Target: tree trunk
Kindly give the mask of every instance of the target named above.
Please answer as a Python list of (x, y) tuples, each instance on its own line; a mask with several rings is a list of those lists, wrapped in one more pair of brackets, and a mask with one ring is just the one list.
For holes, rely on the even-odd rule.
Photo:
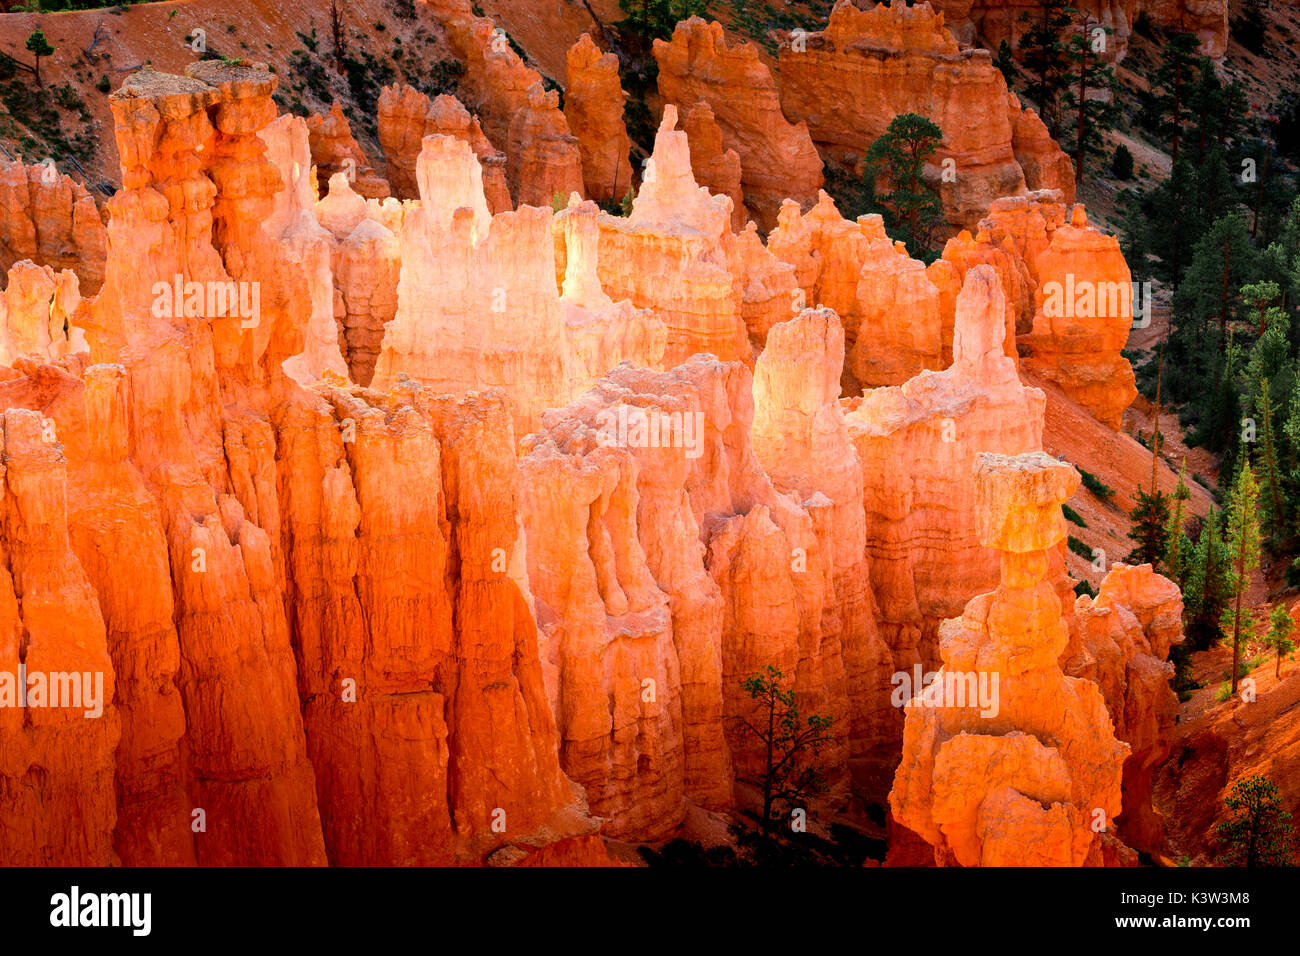
[(1152, 469), (1151, 492), (1153, 497), (1157, 494), (1158, 482), (1158, 453), (1160, 442), (1160, 422), (1161, 392), (1164, 344), (1162, 341), (1159, 355), (1153, 436), (1152, 445)]
[[(1237, 559), (1237, 583), (1235, 601), (1233, 636), (1233, 656), (1231, 690), (1234, 697), (1238, 688), (1238, 680), (1240, 657), (1240, 627), (1242, 595), (1246, 586), (1244, 565), (1246, 538), (1243, 528), (1239, 526), (1239, 551)], [(1246, 515), (1240, 515), (1238, 520), (1244, 525)]]
[(1263, 161), (1257, 177), (1257, 194), (1251, 231), (1252, 238), (1256, 237), (1262, 205), (1263, 181), (1268, 169), (1270, 142), (1266, 137)]
[(770, 833), (770, 811), (772, 803), (773, 773), (773, 756), (775, 713), (775, 698), (774, 693), (769, 699), (769, 715), (768, 730), (766, 738), (766, 767), (764, 777), (764, 797), (762, 823), (762, 832), (766, 839)]
[(1087, 52), (1083, 53), (1083, 64), (1080, 69), (1078, 114), (1075, 175), (1076, 184), (1081, 184), (1083, 177), (1083, 166), (1085, 155), (1086, 95), (1086, 86)]
[(1224, 243), (1224, 255), (1223, 276), (1220, 313), (1219, 317), (1220, 333), (1219, 349), (1222, 356), (1226, 351), (1226, 330), (1230, 269), (1230, 249), (1228, 240), (1225, 236)]

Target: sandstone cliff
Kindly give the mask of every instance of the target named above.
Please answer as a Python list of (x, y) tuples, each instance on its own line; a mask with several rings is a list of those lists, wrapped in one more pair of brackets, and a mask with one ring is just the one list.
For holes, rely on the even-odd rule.
[(973, 599), (960, 617), (946, 621), (941, 630), (942, 665), (932, 683), (908, 703), (902, 759), (889, 800), (895, 817), (933, 846), (936, 863), (967, 866), (1026, 865), (1102, 865), (1121, 804), (1121, 764), (1131, 749), (1114, 737), (1101, 690), (1091, 681), (1064, 676), (1056, 659), (1068, 642), (1059, 598), (1047, 581), (1048, 552), (1066, 536), (1060, 507), (1079, 481), (1073, 468), (1041, 453), (1016, 457), (981, 455), (975, 468), (980, 541), (1000, 553), (1001, 569), (998, 589)]
[(700, 100), (707, 102), (721, 131), (723, 149), (736, 151), (741, 161), (741, 185), (751, 213), (765, 231), (771, 228), (782, 200), (789, 199), (810, 206), (823, 183), (822, 162), (803, 122), (787, 122), (772, 74), (759, 57), (757, 48), (748, 43), (728, 44), (721, 24), (694, 17), (678, 24), (670, 42), (655, 40), (654, 53), (659, 68), (658, 87), (662, 99), (684, 111)]
[(57, 172), (52, 164), (28, 164), (0, 160), (0, 274), (7, 273), (14, 263), (24, 259), (59, 270), (71, 269), (78, 277), (82, 294), (96, 294), (103, 280), (106, 232), (94, 199), (82, 185)]
[[(927, 174), (939, 188), (946, 218), (953, 226), (971, 228), (985, 213), (994, 199), (1039, 188), (1062, 188), (1072, 202), (1074, 186), (1069, 161), (1051, 141), (1043, 141), (1013, 98), (987, 50), (962, 50), (945, 27), (943, 13), (935, 13), (927, 2), (916, 6), (894, 5), (860, 9), (848, 0), (839, 0), (825, 30), (785, 40), (781, 45), (778, 75), (781, 108), (789, 119), (806, 124), (814, 142), (830, 158), (855, 165), (896, 115), (909, 112), (923, 115), (938, 125), (945, 135)], [(1017, 157), (1017, 136), (1026, 165)]]

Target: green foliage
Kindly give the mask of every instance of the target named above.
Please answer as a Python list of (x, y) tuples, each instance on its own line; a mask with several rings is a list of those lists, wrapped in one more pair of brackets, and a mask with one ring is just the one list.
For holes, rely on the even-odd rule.
[(1115, 491), (1091, 473), (1078, 467), (1083, 486), (1103, 501), (1108, 501), (1114, 497)]
[(1285, 606), (1279, 605), (1272, 610), (1269, 618), (1270, 626), (1263, 639), (1266, 646), (1275, 653), (1275, 677), (1280, 677), (1280, 668), (1282, 660), (1291, 656), (1296, 648), (1293, 636), (1295, 629), (1295, 623)]
[(1186, 702), (1191, 696), (1193, 691), (1204, 686), (1193, 677), (1193, 666), (1191, 658), (1192, 650), (1188, 643), (1184, 642), (1171, 647), (1169, 659), (1173, 664), (1175, 672), (1172, 686), (1180, 702)]
[(1061, 92), (1062, 78), (1069, 71), (1070, 63), (1065, 34), (1077, 12), (1066, 0), (1045, 0), (1036, 11), (1021, 13), (1019, 20), (1027, 26), (1019, 39), (1017, 46), (1027, 81), (1023, 92), (1039, 106), (1039, 111), (1054, 139), (1060, 137), (1060, 112), (1058, 108), (1058, 98)]
[(1069, 549), (1086, 560), (1091, 562), (1094, 558), (1094, 553), (1093, 549), (1072, 535), (1067, 535), (1067, 544)]
[(1279, 788), (1266, 777), (1255, 775), (1235, 780), (1224, 806), (1231, 814), (1230, 818), (1216, 825), (1215, 834), (1221, 847), (1216, 859), (1219, 865), (1238, 867), (1278, 867), (1294, 865), (1296, 855), (1295, 834), (1290, 822), (1292, 815), (1283, 809)]
[(742, 688), (753, 703), (750, 715), (738, 718), (745, 729), (757, 738), (765, 753), (765, 765), (761, 776), (746, 780), (760, 789), (763, 799), (761, 822), (765, 835), (782, 812), (782, 807), (795, 807), (804, 798), (827, 791), (823, 769), (814, 759), (823, 747), (834, 739), (829, 733), (833, 719), (817, 714), (803, 718), (800, 713), (795, 691), (784, 689), (785, 675), (775, 666), (767, 665), (764, 669), (742, 682)]
[(647, 40), (661, 39), (670, 40), (677, 22), (696, 16), (708, 16), (708, 5), (706, 0), (619, 0), (619, 7), (625, 14), (625, 18), (616, 24), (621, 31), (625, 29)]
[(1248, 574), (1259, 567), (1261, 539), (1258, 510), (1258, 489), (1249, 460), (1243, 456), (1227, 504), (1227, 526), (1226, 541), (1231, 557), (1231, 571), (1228, 581), (1233, 604), (1231, 608), (1225, 609), (1224, 630), (1226, 634), (1230, 620), (1234, 667), (1232, 691), (1236, 692), (1238, 675), (1235, 668), (1240, 659), (1243, 636), (1249, 627), (1249, 610), (1242, 607), (1243, 596), (1249, 585)]
[(1190, 497), (1190, 491), (1186, 483), (1186, 463), (1184, 459), (1180, 470), (1178, 484), (1170, 499), (1172, 503), (1168, 522), (1166, 523), (1163, 550), (1165, 567), (1169, 576), (1179, 585), (1180, 589), (1185, 588), (1188, 574), (1193, 557), (1193, 546), (1186, 532), (1184, 524), (1184, 505)]
[(1086, 579), (1077, 581), (1072, 591), (1078, 596), (1083, 596), (1096, 597), (1097, 591)]
[(1184, 590), (1184, 629), (1190, 649), (1205, 650), (1222, 636), (1221, 621), (1224, 610), (1232, 600), (1231, 579), (1231, 552), (1221, 533), (1222, 517), (1216, 509), (1210, 509), (1187, 565)]
[(1136, 493), (1134, 507), (1130, 513), (1131, 527), (1127, 535), (1136, 544), (1127, 556), (1126, 561), (1131, 564), (1158, 564), (1166, 557), (1167, 531), (1170, 517), (1169, 496), (1158, 490), (1151, 494), (1139, 488)]
[(1176, 163), (1184, 124), (1190, 119), (1190, 105), (1191, 91), (1198, 78), (1199, 38), (1190, 32), (1174, 35), (1161, 50), (1162, 59), (1153, 79), (1153, 85), (1157, 92), (1154, 103), (1157, 128), (1171, 144), (1171, 157)]
[(1074, 158), (1077, 183), (1083, 181), (1089, 158), (1103, 156), (1107, 134), (1114, 128), (1120, 116), (1120, 108), (1115, 95), (1114, 71), (1103, 58), (1106, 39), (1113, 31), (1109, 28), (1086, 24), (1071, 33), (1066, 48), (1068, 68), (1061, 78), (1063, 88), (1060, 98), (1063, 109), (1071, 117), (1070, 152)]
[(894, 116), (885, 132), (866, 150), (864, 181), (868, 193), (881, 210), (891, 237), (904, 241), (915, 258), (928, 258), (937, 230), (943, 222), (942, 205), (937, 187), (926, 178), (926, 167), (942, 141), (942, 130), (928, 118), (912, 113)]
[(1132, 153), (1123, 143), (1117, 145), (1111, 161), (1111, 171), (1114, 177), (1120, 180), (1129, 180), (1133, 178), (1134, 172), (1134, 159)]
[(40, 73), (40, 59), (52, 55), (55, 51), (53, 46), (49, 43), (42, 30), (38, 27), (27, 37), (24, 48), (34, 56), (34, 73), (37, 85), (42, 85)]
[(1007, 40), (1005, 38), (1000, 42), (994, 64), (1003, 75), (1009, 89), (1020, 75), (1012, 50)]
[(1083, 518), (1071, 507), (1067, 504), (1062, 504), (1062, 510), (1063, 514), (1066, 519), (1082, 528), (1087, 528), (1087, 525)]

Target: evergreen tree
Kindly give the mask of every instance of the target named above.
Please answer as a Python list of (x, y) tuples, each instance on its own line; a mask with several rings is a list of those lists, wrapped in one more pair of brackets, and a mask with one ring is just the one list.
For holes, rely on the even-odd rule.
[(1085, 167), (1089, 157), (1104, 155), (1106, 134), (1113, 130), (1120, 113), (1114, 94), (1114, 72), (1104, 59), (1107, 37), (1114, 32), (1093, 22), (1082, 25), (1070, 35), (1066, 51), (1069, 68), (1062, 76), (1063, 92), (1061, 99), (1064, 107), (1074, 118), (1073, 147), (1076, 184), (1083, 181)]
[(1134, 172), (1134, 159), (1132, 153), (1123, 143), (1117, 145), (1111, 163), (1111, 171), (1115, 178), (1122, 180), (1132, 179)]
[(1179, 159), (1179, 148), (1184, 124), (1190, 116), (1189, 99), (1193, 88), (1200, 78), (1199, 59), (1200, 40), (1195, 34), (1186, 33), (1173, 36), (1161, 50), (1161, 63), (1155, 73), (1153, 85), (1157, 92), (1155, 106), (1160, 132), (1169, 138), (1171, 145), (1171, 159), (1176, 164)]
[(1264, 642), (1275, 654), (1275, 678), (1280, 678), (1280, 666), (1283, 659), (1291, 656), (1295, 650), (1295, 644), (1292, 636), (1295, 630), (1295, 624), (1290, 614), (1284, 606), (1279, 605), (1270, 613), (1270, 628), (1264, 638)]
[(49, 43), (42, 30), (38, 27), (26, 38), (25, 49), (33, 54), (35, 79), (38, 86), (43, 86), (40, 72), (40, 62), (42, 58), (52, 55), (55, 51), (53, 46)]
[(1224, 804), (1233, 816), (1215, 826), (1216, 836), (1223, 846), (1216, 859), (1220, 865), (1242, 867), (1280, 867), (1293, 865), (1295, 854), (1295, 836), (1290, 821), (1291, 815), (1283, 809), (1277, 785), (1262, 776), (1256, 775), (1236, 780)]
[(795, 805), (800, 799), (826, 791), (823, 770), (813, 759), (823, 746), (835, 739), (828, 733), (833, 719), (817, 714), (802, 719), (794, 689), (784, 689), (785, 675), (776, 666), (768, 666), (743, 682), (743, 689), (754, 704), (753, 721), (746, 717), (739, 718), (744, 728), (757, 738), (764, 751), (764, 769), (761, 776), (747, 781), (761, 789), (763, 805), (761, 823), (764, 836), (769, 834), (779, 804)]
[(1205, 519), (1197, 542), (1188, 562), (1184, 592), (1184, 619), (1186, 635), (1190, 648), (1203, 651), (1222, 636), (1221, 622), (1223, 611), (1231, 601), (1231, 553), (1221, 534), (1219, 512), (1212, 508)]
[(994, 64), (1004, 76), (1008, 89), (1011, 89), (1015, 80), (1019, 78), (1020, 72), (1016, 64), (1012, 49), (1007, 40), (1003, 39), (1000, 43), (997, 54), (994, 60)]
[(1233, 656), (1231, 690), (1234, 696), (1238, 688), (1242, 641), (1247, 618), (1243, 611), (1243, 600), (1249, 588), (1249, 574), (1260, 566), (1260, 533), (1258, 511), (1258, 490), (1250, 463), (1247, 456), (1243, 456), (1233, 483), (1227, 508), (1227, 544), (1232, 556), (1230, 584), (1233, 606), (1225, 612), (1231, 623)]
[(1136, 543), (1125, 559), (1131, 564), (1150, 564), (1154, 566), (1165, 558), (1168, 526), (1170, 518), (1169, 497), (1158, 490), (1152, 495), (1139, 488), (1135, 495), (1135, 504), (1130, 514), (1132, 525), (1127, 536)]
[(1190, 496), (1190, 491), (1186, 483), (1186, 461), (1184, 457), (1180, 470), (1177, 487), (1171, 496), (1173, 502), (1169, 520), (1166, 526), (1164, 543), (1165, 565), (1169, 575), (1181, 589), (1185, 590), (1189, 570), (1193, 557), (1194, 547), (1189, 538), (1184, 527), (1184, 507)]
[(1026, 95), (1037, 104), (1041, 115), (1054, 139), (1059, 139), (1060, 114), (1056, 104), (1061, 88), (1061, 79), (1070, 67), (1065, 35), (1077, 11), (1065, 0), (1044, 0), (1035, 13), (1023, 12), (1018, 19), (1028, 26), (1019, 39), (1017, 47), (1028, 79), (1025, 89)]
[[(918, 259), (930, 252), (934, 236), (943, 219), (942, 205), (937, 188), (925, 178), (925, 168), (942, 141), (942, 130), (928, 119), (912, 112), (895, 116), (884, 133), (870, 146), (865, 155), (865, 186), (873, 202), (881, 208), (891, 235), (903, 240)], [(877, 191), (883, 181), (889, 188), (884, 191)]]
[(649, 42), (655, 39), (670, 40), (678, 22), (689, 19), (694, 16), (708, 16), (707, 0), (619, 0), (619, 7), (627, 16), (616, 25), (621, 29), (626, 29)]

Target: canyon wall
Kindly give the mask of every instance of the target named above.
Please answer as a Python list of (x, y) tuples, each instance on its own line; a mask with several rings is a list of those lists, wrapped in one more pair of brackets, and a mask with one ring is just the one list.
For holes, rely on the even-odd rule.
[(1008, 90), (988, 51), (961, 49), (929, 4), (856, 7), (848, 0), (839, 0), (824, 30), (787, 38), (781, 45), (778, 72), (781, 111), (795, 123), (805, 124), (815, 144), (828, 157), (858, 169), (862, 154), (898, 114), (917, 113), (936, 123), (944, 137), (927, 168), (927, 178), (939, 188), (947, 221), (955, 227), (970, 228), (983, 217), (994, 199), (1042, 188), (1061, 189), (1072, 202), (1074, 189), (1071, 163), (1050, 140), (1044, 141)]
[(735, 150), (741, 161), (741, 186), (751, 213), (764, 231), (772, 227), (781, 202), (789, 198), (805, 206), (811, 205), (823, 183), (822, 163), (804, 122), (789, 122), (782, 112), (783, 104), (770, 70), (760, 59), (757, 48), (748, 43), (728, 43), (721, 24), (694, 17), (677, 24), (671, 41), (655, 40), (654, 53), (658, 68), (658, 89), (662, 99), (684, 111), (700, 100), (707, 103), (721, 132), (723, 150)]
[[(957, 829), (936, 827), (913, 717), (891, 701), (896, 673), (948, 659), (951, 620), (982, 589), (1034, 604), (1028, 628), (1044, 638), (1020, 687), (1075, 694), (1085, 723), (1122, 707), (1112, 781), (1066, 761), (1072, 796), (1118, 814), (1138, 845), (1159, 839), (1149, 802), (1151, 770), (1168, 735), (1165, 652), (1176, 637), (1176, 593), (1140, 568), (1075, 607), (1068, 644), (1040, 598), (1050, 590), (1060, 617), (1062, 578), (1035, 578), (1056, 538), (1001, 559), (1015, 476), (976, 470), (980, 452), (1016, 455), (1041, 449), (1044, 395), (1019, 381), (1014, 335), (1049, 376), (1077, 340), (1111, 353), (1119, 326), (1041, 324), (1043, 276), (1119, 273), (1110, 245), (1076, 213), (1065, 226), (1059, 198), (1012, 197), (928, 268), (886, 237), (878, 216), (846, 222), (823, 193), (781, 203), (766, 245), (738, 211), (724, 129), (757, 122), (760, 155), (798, 126), (721, 113), (700, 95), (682, 131), (670, 101), (629, 216), (612, 216), (571, 188), (560, 203), (493, 210), (486, 179), (517, 161), (515, 184), (574, 172), (553, 96), (530, 84), (531, 113), (479, 123), (457, 100), (389, 87), (380, 102), (395, 197), (364, 196), (340, 167), (322, 197), (313, 171), (350, 155), (340, 124), (275, 115), (275, 75), (258, 67), (205, 60), (180, 77), (142, 69), (111, 96), (124, 186), (109, 203), (103, 286), (93, 297), (50, 264), (14, 263), (0, 299), (4, 560), (0, 564), (0, 654), (4, 667), (103, 673), (104, 713), (0, 711), (16, 742), (0, 759), (3, 863), (167, 864), (592, 864), (606, 861), (599, 834), (631, 841), (668, 837), (694, 806), (726, 811), (749, 806), (763, 759), (742, 681), (775, 665), (807, 712), (830, 717), (835, 739), (820, 755), (831, 785), (813, 811), (846, 809), (852, 795), (883, 805), (905, 743), (895, 818), (959, 862), (1004, 861), (1028, 815), (1022, 800), (997, 790), (1013, 824), (990, 836), (964, 795), (947, 800)], [(1119, 859), (1081, 839), (1071, 812), (1050, 821), (1044, 859)], [(989, 628), (968, 608), (963, 631), (1004, 657), (1019, 632)], [(1043, 725), (1028, 704), (1011, 706), (1008, 726), (1045, 735), (1083, 730)], [(1025, 495), (1064, 490), (1054, 463)], [(745, 53), (710, 51), (755, 79)], [(504, 130), (515, 147), (504, 160), (487, 138)]]
[(69, 269), (77, 274), (82, 294), (95, 294), (103, 282), (106, 232), (94, 199), (83, 185), (58, 172), (52, 164), (41, 163), (26, 165), (20, 161), (0, 160), (0, 274), (7, 273), (14, 263), (24, 259), (59, 270)]

